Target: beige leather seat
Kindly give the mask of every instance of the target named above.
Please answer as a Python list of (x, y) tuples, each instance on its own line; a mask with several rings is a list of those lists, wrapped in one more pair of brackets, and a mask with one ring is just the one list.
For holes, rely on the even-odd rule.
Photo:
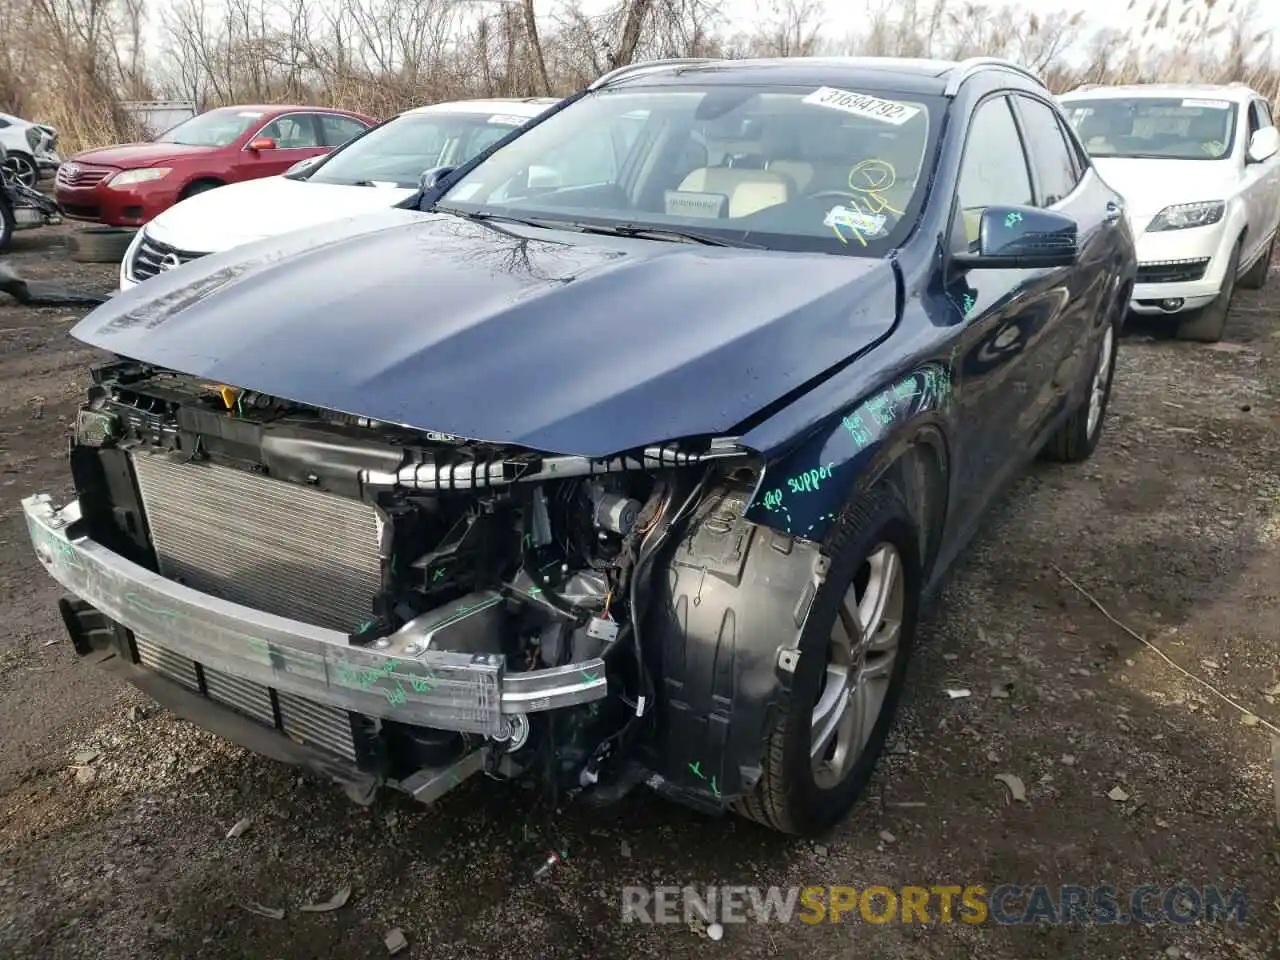
[(814, 178), (815, 168), (813, 164), (806, 161), (787, 159), (769, 160), (766, 165), (767, 170), (781, 174), (791, 180), (795, 185), (798, 192), (803, 194)]
[(765, 208), (786, 202), (791, 196), (791, 180), (776, 171), (742, 168), (714, 167), (704, 167), (692, 171), (681, 183), (678, 189), (682, 191), (703, 192), (728, 196), (728, 217), (733, 218), (747, 216)]

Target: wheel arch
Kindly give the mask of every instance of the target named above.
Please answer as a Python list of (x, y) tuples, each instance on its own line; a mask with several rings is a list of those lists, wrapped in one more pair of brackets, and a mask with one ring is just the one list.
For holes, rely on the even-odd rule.
[[(754, 488), (725, 484), (711, 491), (652, 580), (654, 592), (642, 636), (649, 667), (657, 680), (657, 736), (647, 762), (651, 786), (674, 800), (705, 809), (722, 809), (751, 793), (759, 779), (768, 738), (789, 694), (807, 612), (826, 573), (828, 540), (836, 517), (863, 491), (888, 481), (900, 496), (918, 532), (922, 577), (927, 583), (939, 555), (947, 515), (950, 461), (943, 416), (950, 405), (950, 372), (933, 365), (892, 383), (762, 470)], [(792, 478), (807, 475), (811, 489), (795, 494), (790, 484), (770, 485), (768, 475)], [(803, 514), (785, 509), (788, 495), (794, 504), (808, 503)], [(853, 435), (859, 424), (874, 425), (879, 432)], [(837, 462), (836, 448), (847, 439), (842, 459)], [(785, 486), (781, 506), (772, 496)], [(830, 462), (814, 457), (829, 452)]]
[(227, 185), (228, 181), (218, 176), (212, 175), (196, 175), (189, 178), (182, 188), (179, 195), (181, 199), (185, 199), (190, 196), (193, 188), (203, 185), (207, 185), (211, 187), (219, 187)]

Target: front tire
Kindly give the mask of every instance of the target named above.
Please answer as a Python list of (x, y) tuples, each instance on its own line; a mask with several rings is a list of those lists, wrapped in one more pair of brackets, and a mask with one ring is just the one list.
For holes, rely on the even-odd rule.
[(39, 169), (34, 159), (23, 153), (10, 153), (4, 162), (5, 166), (19, 182), (29, 187), (35, 188), (39, 180)]
[(761, 776), (753, 793), (734, 805), (737, 812), (780, 832), (810, 836), (823, 832), (845, 817), (868, 783), (883, 749), (900, 697), (916, 629), (922, 569), (912, 520), (898, 493), (884, 482), (852, 501), (839, 522), (825, 552), (830, 561), (825, 579), (817, 590), (800, 636), (799, 657), (790, 694), (782, 703), (780, 720), (766, 741)]
[(1198, 311), (1190, 318), (1181, 322), (1177, 331), (1177, 339), (1210, 343), (1218, 342), (1222, 337), (1228, 317), (1236, 283), (1243, 240), (1237, 242), (1229, 260), (1218, 296), (1212, 303)]
[(1240, 287), (1251, 290), (1260, 290), (1264, 288), (1268, 278), (1276, 241), (1274, 236), (1266, 250), (1261, 256), (1238, 281)]

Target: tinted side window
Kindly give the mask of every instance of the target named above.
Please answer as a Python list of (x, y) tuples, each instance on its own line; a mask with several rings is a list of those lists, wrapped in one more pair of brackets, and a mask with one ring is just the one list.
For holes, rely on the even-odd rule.
[(1078, 180), (1066, 140), (1063, 136), (1054, 110), (1045, 104), (1027, 97), (1018, 97), (1017, 102), (1038, 187), (1039, 205), (1049, 206), (1059, 201), (1073, 190)]
[(273, 139), (279, 149), (291, 149), (316, 147), (320, 145), (317, 141), (316, 131), (311, 114), (291, 114), (277, 119), (266, 126), (257, 136)]
[(971, 244), (977, 242), (979, 221), (983, 208), (994, 205), (1033, 205), (1031, 184), (1022, 144), (1007, 97), (996, 97), (981, 104), (975, 112), (970, 124), (958, 182), (958, 201), (964, 221), (966, 240)]
[(321, 126), (323, 145), (328, 146), (339, 146), (361, 133), (366, 129), (364, 125), (350, 118), (334, 115), (320, 114), (318, 118)]
[(1258, 114), (1259, 127), (1264, 128), (1269, 127), (1274, 125), (1269, 104), (1266, 101), (1258, 100), (1253, 102)]
[(1089, 159), (1087, 154), (1067, 120), (1059, 115), (1058, 120), (1060, 130), (1071, 154), (1076, 173), (1077, 182), (1089, 168)]
[(1257, 101), (1251, 101), (1248, 112), (1248, 123), (1246, 139), (1246, 144), (1251, 137), (1266, 124), (1261, 123), (1259, 105)]

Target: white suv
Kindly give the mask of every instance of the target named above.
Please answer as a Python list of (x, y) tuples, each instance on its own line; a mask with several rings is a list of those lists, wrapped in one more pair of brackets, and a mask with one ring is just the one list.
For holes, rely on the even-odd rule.
[(1141, 84), (1125, 86), (1079, 88), (1058, 98), (1093, 159), (1098, 173), (1125, 198), (1125, 213), (1136, 237), (1139, 266), (1130, 308), (1140, 314), (1176, 316), (1180, 338), (1212, 342), (1222, 337), (1236, 281), (1246, 288), (1260, 289), (1266, 281), (1280, 215), (1280, 134), (1273, 122), (1270, 104), (1258, 92), (1242, 84), (1214, 85)]

